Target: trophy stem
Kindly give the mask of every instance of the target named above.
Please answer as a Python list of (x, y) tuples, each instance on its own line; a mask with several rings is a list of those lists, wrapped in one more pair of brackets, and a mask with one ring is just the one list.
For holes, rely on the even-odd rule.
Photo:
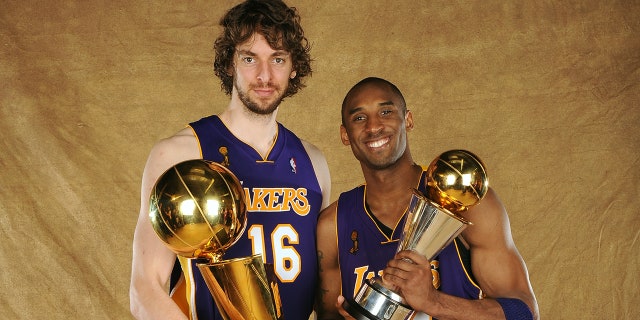
[[(205, 276), (205, 281), (214, 300), (224, 318), (230, 320), (244, 320), (246, 319), (234, 305), (218, 282), (215, 276)], [(202, 271), (203, 267), (199, 266)], [(204, 276), (205, 272), (202, 272)]]
[(198, 263), (197, 265), (223, 318), (227, 320), (283, 320), (275, 276), (270, 277), (260, 255), (226, 260), (210, 263)]
[(207, 264), (219, 262), (221, 261), (222, 254), (217, 252), (204, 252), (199, 255), (197, 259), (198, 263), (209, 263)]

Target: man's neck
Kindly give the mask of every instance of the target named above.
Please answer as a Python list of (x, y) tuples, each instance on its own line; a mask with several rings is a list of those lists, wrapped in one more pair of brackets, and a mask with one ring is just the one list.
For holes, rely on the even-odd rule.
[(219, 116), (221, 120), (234, 136), (252, 147), (264, 157), (266, 157), (276, 137), (277, 131), (277, 124), (276, 120), (277, 110), (271, 114), (267, 115), (256, 114), (249, 111), (238, 108), (229, 108), (222, 112)]
[(365, 198), (370, 210), (377, 218), (388, 226), (393, 226), (402, 215), (407, 207), (412, 194), (411, 189), (417, 187), (419, 182), (422, 170), (420, 166), (413, 163), (410, 157), (407, 159), (403, 159), (404, 163), (400, 163), (392, 168), (381, 170), (366, 170), (365, 179), (367, 185)]
[(416, 188), (419, 181), (422, 170), (420, 166), (414, 163), (410, 156), (403, 156), (397, 163), (388, 168), (382, 170), (363, 167), (363, 172), (367, 187), (367, 193), (379, 194), (385, 194), (399, 192), (405, 193), (408, 188)]

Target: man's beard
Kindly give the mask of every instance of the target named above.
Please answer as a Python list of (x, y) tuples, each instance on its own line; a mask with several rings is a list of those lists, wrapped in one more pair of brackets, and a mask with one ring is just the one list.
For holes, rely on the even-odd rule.
[(234, 78), (234, 86), (238, 92), (238, 96), (240, 100), (246, 107), (250, 111), (256, 114), (261, 115), (269, 115), (273, 113), (277, 109), (279, 105), (282, 101), (285, 95), (278, 96), (271, 104), (264, 104), (260, 105), (259, 102), (253, 101), (246, 92), (241, 90)]

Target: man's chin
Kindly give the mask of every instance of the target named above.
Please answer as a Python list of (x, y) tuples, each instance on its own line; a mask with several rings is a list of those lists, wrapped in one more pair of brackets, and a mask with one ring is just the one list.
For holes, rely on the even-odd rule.
[(268, 115), (272, 114), (276, 111), (279, 104), (262, 105), (262, 106), (253, 104), (255, 105), (246, 105), (247, 109), (256, 114), (263, 115)]
[(369, 162), (368, 166), (373, 169), (376, 170), (383, 170), (388, 168), (392, 166), (393, 164), (394, 163), (386, 162)]

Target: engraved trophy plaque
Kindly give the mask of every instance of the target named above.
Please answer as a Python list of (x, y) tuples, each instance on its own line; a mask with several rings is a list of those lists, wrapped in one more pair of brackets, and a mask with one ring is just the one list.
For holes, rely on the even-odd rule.
[[(442, 154), (432, 161), (427, 171), (427, 177), (426, 196), (414, 188), (408, 209), (405, 223), (398, 247), (397, 252), (404, 250), (413, 250), (432, 260), (471, 223), (458, 214), (481, 201), (488, 189), (488, 180), (483, 163), (473, 154), (464, 150), (451, 150)], [(359, 320), (373, 319), (378, 320), (393, 320), (408, 319), (413, 311), (405, 302), (401, 295), (386, 287), (379, 276), (365, 281), (353, 299), (346, 299), (342, 306), (350, 315)]]
[(170, 168), (159, 177), (150, 195), (149, 217), (154, 230), (159, 238), (176, 254), (184, 257), (198, 259), (197, 265), (222, 316), (226, 319), (241, 320), (284, 319), (280, 311), (280, 302), (276, 281), (270, 266), (263, 263), (261, 255), (225, 260), (221, 259), (224, 252), (237, 241), (244, 231), (247, 221), (244, 191), (236, 176), (229, 170), (220, 164), (206, 160), (194, 159), (179, 163)]

